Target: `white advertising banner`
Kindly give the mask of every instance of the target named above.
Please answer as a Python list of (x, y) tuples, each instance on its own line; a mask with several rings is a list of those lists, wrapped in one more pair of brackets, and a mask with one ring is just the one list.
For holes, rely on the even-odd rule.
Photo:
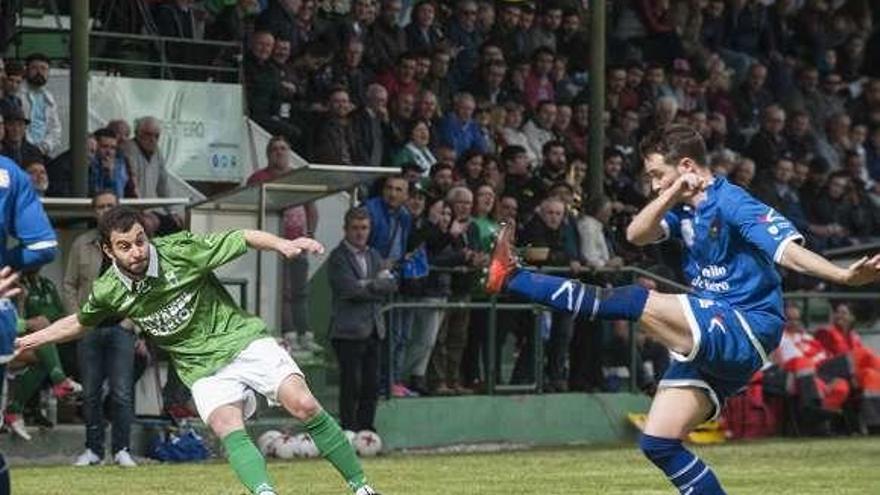
[(244, 178), (243, 160), (247, 154), (243, 151), (244, 126), (242, 86), (235, 84), (140, 79), (92, 75), (89, 84), (89, 128), (94, 131), (111, 120), (123, 118), (134, 127), (135, 119), (151, 115), (161, 120), (163, 129), (160, 145), (170, 172), (187, 181), (242, 182)]

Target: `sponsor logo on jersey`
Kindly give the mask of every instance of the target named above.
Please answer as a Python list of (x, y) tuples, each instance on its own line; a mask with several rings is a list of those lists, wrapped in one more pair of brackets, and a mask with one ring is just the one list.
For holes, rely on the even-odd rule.
[(10, 176), (8, 171), (4, 169), (0, 169), (0, 188), (9, 188), (10, 184)]
[(185, 291), (178, 296), (169, 304), (157, 311), (147, 316), (133, 318), (138, 324), (141, 329), (155, 336), (167, 336), (175, 333), (191, 319), (193, 314), (193, 309), (189, 306), (195, 295), (195, 292)]
[(723, 266), (714, 265), (710, 265), (705, 267), (701, 270), (701, 275), (706, 278), (717, 278), (724, 277), (727, 273), (727, 268)]
[(716, 281), (708, 280), (700, 276), (697, 276), (691, 280), (691, 286), (698, 289), (713, 292), (723, 293), (731, 289), (728, 281)]
[(721, 330), (722, 333), (726, 333), (726, 329), (722, 315), (716, 315), (710, 320), (710, 324), (708, 329), (708, 333), (712, 333), (716, 328)]
[(777, 212), (776, 212), (774, 208), (770, 208), (766, 215), (759, 216), (759, 221), (762, 223), (773, 223), (784, 219), (784, 217)]

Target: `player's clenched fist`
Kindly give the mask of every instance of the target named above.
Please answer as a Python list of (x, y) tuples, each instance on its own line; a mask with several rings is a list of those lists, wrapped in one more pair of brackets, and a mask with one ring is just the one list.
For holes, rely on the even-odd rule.
[(685, 173), (678, 177), (673, 184), (672, 188), (678, 198), (683, 201), (691, 198), (704, 190), (707, 184), (706, 180), (693, 173)]
[(298, 256), (303, 253), (320, 254), (324, 254), (324, 247), (320, 242), (308, 237), (301, 237), (293, 240), (286, 240), (279, 246), (278, 250), (284, 257), (289, 259)]

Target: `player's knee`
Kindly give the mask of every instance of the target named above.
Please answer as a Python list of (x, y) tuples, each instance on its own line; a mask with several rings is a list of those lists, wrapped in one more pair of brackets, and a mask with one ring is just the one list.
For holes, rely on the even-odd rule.
[(681, 447), (681, 440), (668, 438), (657, 437), (646, 434), (641, 434), (639, 440), (639, 448), (647, 458), (656, 463), (676, 453)]
[(292, 416), (301, 421), (305, 421), (314, 417), (321, 411), (321, 406), (311, 393), (303, 393), (289, 401), (288, 402), (287, 407)]

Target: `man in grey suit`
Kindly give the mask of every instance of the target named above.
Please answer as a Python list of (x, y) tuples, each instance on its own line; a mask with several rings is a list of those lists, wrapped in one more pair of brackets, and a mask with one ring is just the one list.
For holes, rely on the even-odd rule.
[(381, 342), (385, 336), (384, 322), (380, 310), (382, 301), (397, 288), (396, 282), (388, 270), (383, 267), (383, 260), (379, 253), (367, 244), (370, 231), (370, 216), (365, 208), (353, 208), (346, 213), (344, 221), (345, 237), (331, 253), (328, 263), (328, 271), (332, 294), (332, 318), (330, 332), (333, 347), (339, 360), (341, 375), (339, 406), (341, 424), (344, 429), (354, 431), (375, 430), (374, 421), (378, 394)]

